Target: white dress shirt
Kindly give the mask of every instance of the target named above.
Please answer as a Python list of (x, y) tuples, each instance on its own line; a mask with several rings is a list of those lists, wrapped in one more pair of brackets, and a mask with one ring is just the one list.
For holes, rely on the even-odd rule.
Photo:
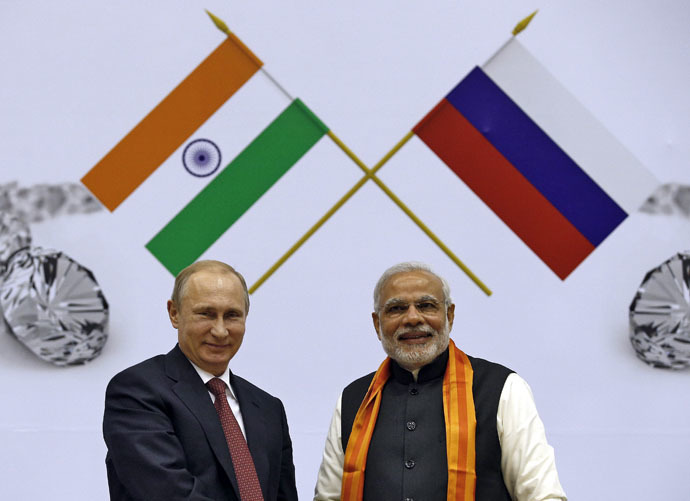
[[(566, 496), (560, 484), (556, 469), (553, 448), (548, 445), (543, 424), (538, 415), (531, 390), (526, 381), (513, 372), (507, 378), (500, 397), (497, 415), (497, 430), (502, 453), (501, 468), (508, 492), (514, 500), (522, 501), (567, 500)], [(315, 489), (314, 501), (340, 501), (344, 457), (341, 433), (341, 417), (342, 395), (338, 401), (330, 426)]]
[[(212, 374), (202, 369), (192, 362), (190, 362), (197, 372), (205, 385), (213, 378), (217, 377), (223, 381), (226, 385), (226, 396), (231, 410), (235, 417), (246, 441), (246, 435), (242, 416), (239, 403), (230, 384), (229, 373), (229, 367), (225, 369), (224, 373), (220, 376), (215, 376)], [(215, 396), (209, 389), (208, 393), (213, 403), (215, 403)]]

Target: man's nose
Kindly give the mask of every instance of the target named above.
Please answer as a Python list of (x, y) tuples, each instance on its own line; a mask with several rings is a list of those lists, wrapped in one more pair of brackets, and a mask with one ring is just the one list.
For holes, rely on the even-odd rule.
[(227, 330), (225, 326), (224, 317), (220, 316), (214, 320), (211, 331), (211, 334), (216, 337), (224, 337), (228, 335)]
[(403, 320), (405, 324), (412, 325), (418, 325), (424, 321), (422, 316), (414, 304), (410, 304), (405, 313), (405, 315)]

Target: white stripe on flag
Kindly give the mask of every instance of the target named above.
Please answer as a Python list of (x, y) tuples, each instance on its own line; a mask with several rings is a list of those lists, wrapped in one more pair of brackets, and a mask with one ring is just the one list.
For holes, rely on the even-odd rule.
[[(225, 103), (144, 182), (123, 203), (112, 215), (120, 220), (131, 222), (131, 231), (137, 235), (132, 240), (143, 246), (155, 235), (225, 167), (271, 123), (291, 102), (262, 72), (258, 72), (247, 82)], [(220, 166), (214, 174), (206, 177), (195, 177), (185, 170), (182, 160), (183, 151), (188, 144), (197, 139), (207, 139), (215, 143), (221, 151), (222, 158)]]
[(554, 78), (552, 74), (519, 43), (514, 37), (486, 63), (482, 68), (501, 89), (533, 120), (612, 198), (628, 213), (635, 212), (659, 184), (658, 180), (564, 87)]

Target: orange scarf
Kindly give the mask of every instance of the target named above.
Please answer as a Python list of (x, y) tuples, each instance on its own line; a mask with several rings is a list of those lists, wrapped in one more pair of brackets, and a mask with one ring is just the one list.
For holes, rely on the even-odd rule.
[[(466, 355), (449, 340), (449, 357), (443, 381), (443, 402), (445, 422), (448, 469), (448, 478), (447, 499), (467, 501), (474, 500), (476, 482), (475, 459), (475, 443), (476, 421), (472, 391), (473, 373), (471, 365)], [(366, 462), (369, 446), (380, 407), (383, 387), (390, 376), (390, 358), (386, 358), (377, 371), (360, 406), (355, 418), (345, 455), (341, 497), (341, 501), (361, 501), (363, 494)]]

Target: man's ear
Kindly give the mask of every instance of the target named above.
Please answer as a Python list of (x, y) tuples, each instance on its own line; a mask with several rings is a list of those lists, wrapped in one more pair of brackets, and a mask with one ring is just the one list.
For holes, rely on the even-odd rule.
[(373, 324), (377, 335), (378, 339), (381, 340), (381, 337), (379, 327), (380, 327), (378, 314), (375, 312), (373, 312), (372, 315)]
[(448, 308), (447, 311), (448, 327), (449, 333), (452, 329), (454, 317), (455, 304), (451, 304)]
[(168, 314), (172, 325), (176, 330), (178, 327), (178, 316), (179, 312), (176, 305), (172, 300), (167, 300), (167, 308)]

